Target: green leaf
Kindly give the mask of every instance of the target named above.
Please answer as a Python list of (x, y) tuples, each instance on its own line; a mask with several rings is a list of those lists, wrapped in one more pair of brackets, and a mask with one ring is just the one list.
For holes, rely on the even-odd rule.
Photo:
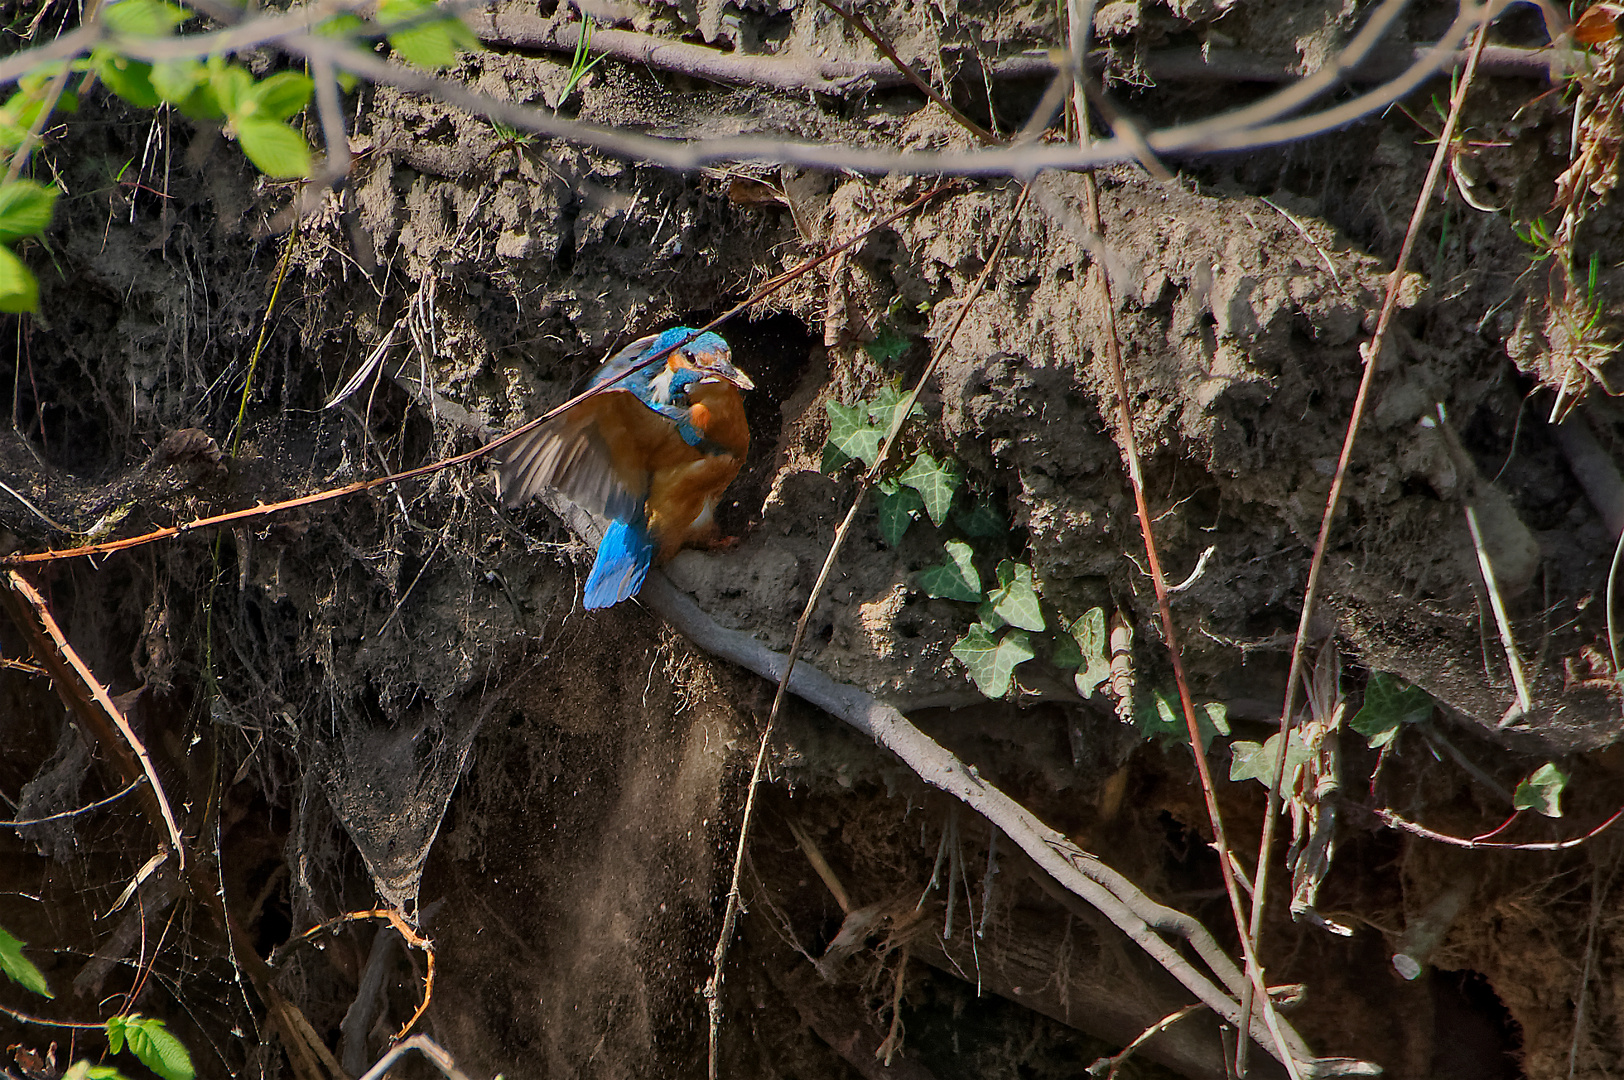
[(201, 63), (194, 59), (186, 59), (163, 61), (153, 65), (150, 72), (150, 81), (154, 90), (163, 101), (178, 105), (190, 97), (197, 88), (208, 80), (207, 71)]
[(1006, 559), (1000, 562), (996, 573), (1001, 586), (989, 594), (988, 598), (994, 612), (1004, 621), (1014, 626), (1033, 631), (1046, 630), (1046, 622), (1041, 609), (1031, 566)]
[[(908, 395), (895, 386), (887, 385), (881, 389), (868, 406), (868, 413), (875, 426), (883, 433), (889, 433), (904, 402)], [(915, 417), (923, 415), (923, 408), (916, 402), (908, 415)]]
[(117, 95), (138, 108), (147, 109), (155, 108), (162, 101), (151, 80), (151, 65), (142, 61), (134, 60), (105, 49), (97, 49), (93, 55), (97, 77)]
[(897, 479), (902, 483), (917, 490), (933, 523), (939, 526), (946, 520), (953, 496), (963, 478), (956, 463), (950, 460), (940, 462), (927, 453), (920, 453), (908, 468)]
[(920, 585), (929, 596), (969, 602), (980, 601), (982, 594), (980, 577), (972, 562), (973, 551), (968, 543), (949, 539), (944, 546), (948, 559), (943, 563), (925, 570), (920, 574)]
[(63, 1075), (62, 1080), (128, 1080), (115, 1067), (93, 1064), (87, 1060), (81, 1060), (74, 1063)]
[(50, 991), (46, 980), (40, 969), (23, 955), (24, 943), (10, 934), (4, 928), (0, 928), (0, 970), (12, 981), (32, 992), (48, 998), (55, 997)]
[(142, 1064), (165, 1080), (194, 1080), (195, 1069), (186, 1048), (174, 1035), (168, 1032), (162, 1020), (134, 1014), (110, 1017), (105, 1023), (110, 1047), (114, 1053), (120, 1052), (121, 1044), (127, 1044), (130, 1051)]
[(911, 339), (890, 327), (883, 327), (874, 340), (866, 343), (864, 347), (872, 361), (880, 365), (889, 366), (895, 363), (908, 353), (911, 347)]
[(35, 312), (38, 308), (38, 283), (36, 278), (11, 249), (0, 244), (0, 312), (11, 313)]
[[(1145, 737), (1153, 737), (1165, 744), (1189, 744), (1188, 726), (1184, 718), (1181, 705), (1177, 697), (1171, 697), (1156, 689), (1149, 697), (1149, 701), (1141, 700), (1135, 720)], [(1219, 702), (1194, 703), (1194, 710), (1204, 754), (1217, 734), (1229, 735), (1230, 730), (1227, 720), (1227, 707)]]
[(977, 605), (977, 614), (978, 622), (987, 629), (989, 633), (994, 632), (1009, 624), (996, 611), (991, 602), (984, 600)]
[(25, 237), (38, 235), (50, 224), (55, 202), (60, 193), (57, 187), (30, 180), (18, 180), (0, 186), (0, 243), (9, 243)]
[(117, 34), (135, 37), (159, 37), (169, 35), (174, 28), (187, 21), (192, 15), (186, 9), (156, 0), (119, 0), (102, 8), (102, 20)]
[(952, 519), (966, 535), (975, 538), (996, 538), (1007, 537), (1010, 531), (1007, 523), (988, 497), (982, 496), (968, 510), (955, 512)]
[[(1060, 666), (1077, 668), (1074, 681), (1079, 694), (1085, 698), (1090, 698), (1100, 685), (1108, 680), (1111, 673), (1105, 612), (1100, 606), (1090, 609), (1067, 627), (1068, 636), (1060, 639), (1064, 643), (1070, 643), (1077, 660)], [(1060, 657), (1060, 649), (1056, 649), (1057, 664)]]
[(1365, 737), (1370, 748), (1382, 748), (1395, 738), (1402, 726), (1422, 722), (1429, 718), (1434, 706), (1432, 698), (1419, 687), (1406, 687), (1393, 676), (1381, 671), (1372, 675), (1367, 685), (1363, 705), (1350, 722), (1352, 729)]
[(983, 625), (975, 624), (951, 648), (952, 655), (964, 663), (979, 691), (989, 698), (1001, 698), (1009, 691), (1015, 667), (1035, 657), (1029, 634), (1022, 630), (1013, 630), (996, 642)]
[(1544, 816), (1554, 818), (1563, 816), (1560, 799), (1569, 777), (1553, 763), (1546, 763), (1519, 783), (1514, 793), (1514, 805), (1517, 810), (1533, 809)]
[(211, 84), (216, 102), (226, 116), (233, 117), (241, 110), (242, 104), (252, 96), (254, 83), (253, 76), (243, 67), (235, 64), (211, 63), (209, 70)]
[(456, 64), (460, 52), (478, 50), (480, 46), (478, 39), (461, 20), (451, 15), (435, 18), (430, 15), (438, 6), (431, 0), (380, 0), (377, 18), (387, 32), (391, 26), (407, 23), (417, 23), (404, 29), (388, 33), (388, 40), (397, 53), (410, 63), (429, 68), (440, 68)]
[(877, 456), (884, 434), (868, 424), (866, 418), (867, 408), (861, 403), (852, 407), (842, 406), (831, 400), (825, 405), (830, 422), (830, 432), (823, 451), (823, 472), (833, 472), (854, 458), (872, 466)]
[(280, 179), (300, 178), (310, 175), (311, 151), (302, 134), (285, 123), (259, 119), (246, 119), (234, 123), (239, 143), (251, 162), (269, 177)]
[(878, 506), (878, 516), (881, 535), (887, 544), (894, 548), (898, 545), (909, 527), (923, 508), (923, 502), (915, 491), (903, 487), (894, 480), (886, 480), (877, 485), (875, 495)]
[[(1278, 732), (1262, 744), (1248, 741), (1236, 741), (1231, 744), (1231, 765), (1229, 778), (1233, 783), (1252, 778), (1267, 787), (1272, 787), (1277, 766), (1280, 736)], [(1300, 729), (1293, 729), (1287, 755), (1284, 775), (1289, 783), (1296, 767), (1308, 759), (1309, 749), (1302, 739)]]
[(314, 84), (312, 79), (304, 75), (291, 72), (280, 72), (254, 84), (242, 115), (249, 115), (250, 111), (246, 107), (250, 101), (254, 105), (250, 113), (257, 118), (288, 120), (304, 109), (312, 96)]

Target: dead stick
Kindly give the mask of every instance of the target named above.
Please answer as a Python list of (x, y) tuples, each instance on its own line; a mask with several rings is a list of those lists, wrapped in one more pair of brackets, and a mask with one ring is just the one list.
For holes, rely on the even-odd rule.
[[(1486, 38), (1489, 20), (1485, 16), (1477, 31), (1470, 56), (1456, 91), (1393, 270), (1389, 277), (1382, 309), (1371, 341), (1362, 350), (1365, 366), (1346, 431), (1309, 568), (1302, 609), (1292, 651), (1279, 727), (1281, 748), (1288, 746), (1294, 716), (1297, 685), (1303, 675), (1310, 623), (1318, 596), (1321, 570), (1359, 427), (1377, 371), (1389, 324), (1396, 309), (1404, 274), (1432, 193), (1448, 157), (1465, 98)], [(1266, 904), (1269, 862), (1280, 804), (1287, 754), (1281, 749), (1268, 793), (1266, 814), (1261, 831), (1252, 914), (1248, 935), (1255, 947), (1260, 941)], [(1237, 1071), (1244, 1076), (1244, 1041), (1238, 1053)], [(1243, 1006), (1248, 1013), (1252, 1005), (1252, 987), (1249, 982)]]

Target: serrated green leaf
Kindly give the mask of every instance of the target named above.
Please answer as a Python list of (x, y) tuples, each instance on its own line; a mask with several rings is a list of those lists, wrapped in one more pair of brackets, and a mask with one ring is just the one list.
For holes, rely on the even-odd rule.
[(954, 523), (968, 536), (975, 538), (1003, 538), (1009, 535), (1009, 526), (990, 499), (985, 496), (976, 500), (968, 510), (958, 511), (953, 516)]
[(931, 597), (973, 602), (979, 601), (982, 596), (981, 580), (972, 560), (973, 551), (968, 543), (949, 539), (944, 546), (948, 558), (945, 562), (925, 570), (920, 574), (920, 587)]
[(38, 283), (36, 278), (10, 248), (0, 245), (0, 312), (11, 313), (35, 312), (38, 308)]
[(285, 121), (302, 111), (308, 103), (313, 93), (314, 81), (305, 75), (292, 72), (280, 72), (258, 82), (253, 87), (244, 103), (243, 115), (252, 115), (258, 118)]
[(995, 640), (983, 625), (973, 625), (951, 648), (952, 655), (964, 663), (977, 687), (984, 696), (994, 699), (1003, 697), (1009, 691), (1015, 667), (1035, 657), (1029, 634), (1022, 630), (1012, 630), (1000, 640)]
[(180, 104), (192, 95), (194, 91), (208, 79), (207, 71), (199, 61), (189, 58), (160, 62), (152, 66), (150, 76), (152, 87), (162, 100), (174, 104)]
[(106, 1023), (110, 1049), (117, 1054), (121, 1042), (127, 1045), (130, 1051), (142, 1064), (165, 1080), (194, 1080), (195, 1070), (189, 1054), (178, 1038), (168, 1032), (162, 1020), (135, 1014), (111, 1017)]
[(97, 76), (109, 89), (129, 103), (143, 109), (155, 108), (162, 101), (151, 80), (151, 65), (142, 61), (134, 60), (105, 49), (97, 49), (93, 55)]
[[(1152, 737), (1165, 744), (1189, 744), (1189, 733), (1179, 700), (1157, 690), (1150, 693), (1148, 702), (1141, 698), (1135, 719), (1142, 733), (1148, 738)], [(1217, 734), (1229, 735), (1230, 731), (1227, 719), (1227, 706), (1219, 702), (1194, 703), (1194, 711), (1204, 754)]]
[(1033, 631), (1046, 630), (1046, 622), (1041, 609), (1031, 565), (1006, 559), (1000, 562), (996, 573), (1001, 586), (989, 594), (988, 599), (997, 615), (1004, 621), (1014, 626)]
[(178, 6), (154, 0), (117, 0), (117, 3), (105, 4), (102, 9), (102, 20), (117, 34), (134, 37), (159, 37), (167, 35), (191, 17), (190, 12)]
[[(66, 62), (58, 60), (44, 63), (34, 68), (17, 79), (17, 85), (23, 96), (39, 99), (45, 96), (49, 86), (63, 69)], [(80, 60), (71, 66), (70, 70), (89, 70), (88, 66), (80, 67), (86, 61)]]
[(923, 507), (923, 502), (914, 490), (902, 487), (894, 481), (885, 481), (878, 485), (875, 492), (881, 536), (890, 547), (896, 547)]
[(225, 116), (234, 118), (252, 93), (254, 82), (253, 76), (244, 68), (235, 64), (211, 63), (209, 67), (210, 81), (215, 101)]
[[(889, 433), (904, 402), (909, 395), (894, 386), (887, 385), (880, 390), (876, 396), (868, 405), (868, 414), (875, 426), (883, 433)], [(916, 401), (909, 413), (910, 417), (923, 416), (923, 409)]]
[(1406, 687), (1391, 674), (1376, 672), (1368, 681), (1363, 704), (1350, 722), (1352, 729), (1365, 737), (1370, 748), (1383, 748), (1396, 737), (1402, 726), (1418, 723), (1428, 719), (1434, 707), (1433, 699), (1422, 689), (1412, 686)]
[(87, 1060), (81, 1059), (73, 1064), (63, 1075), (62, 1080), (128, 1080), (115, 1067), (94, 1064)]
[(867, 407), (861, 403), (850, 408), (833, 401), (827, 401), (825, 408), (830, 421), (830, 432), (823, 451), (823, 471), (829, 473), (837, 470), (850, 460), (861, 460), (864, 464), (872, 466), (878, 454), (884, 435), (867, 422)]
[(23, 955), (25, 944), (4, 929), (0, 927), (0, 970), (12, 981), (32, 992), (48, 998), (54, 997), (43, 974), (38, 967)]
[[(1230, 744), (1231, 756), (1230, 781), (1237, 782), (1247, 779), (1255, 779), (1267, 788), (1273, 785), (1281, 736), (1278, 732), (1261, 744), (1249, 741), (1237, 741)], [(1284, 774), (1289, 783), (1296, 768), (1309, 758), (1309, 749), (1302, 740), (1300, 729), (1293, 729), (1289, 745)]]
[(1532, 809), (1544, 816), (1554, 818), (1563, 816), (1560, 800), (1569, 777), (1554, 764), (1548, 762), (1519, 783), (1514, 793), (1514, 805), (1517, 810)]
[[(407, 62), (430, 69), (438, 69), (454, 65), (462, 52), (479, 50), (479, 40), (459, 18), (448, 15), (387, 34), (390, 45)], [(433, 4), (420, 5), (410, 0), (383, 0), (379, 9), (380, 21), (386, 23), (408, 21), (404, 18), (393, 18), (385, 12), (390, 9), (416, 8), (418, 12), (433, 9)]]
[(30, 180), (18, 180), (0, 186), (0, 243), (10, 243), (22, 238), (39, 234), (50, 224), (56, 199), (61, 194), (57, 187)]
[(950, 460), (940, 461), (922, 451), (897, 479), (918, 492), (933, 523), (939, 526), (946, 521), (953, 497), (962, 480), (962, 474), (956, 463)]
[(258, 119), (245, 119), (234, 123), (239, 143), (251, 162), (269, 177), (280, 179), (300, 178), (310, 175), (311, 151), (302, 134), (283, 122)]

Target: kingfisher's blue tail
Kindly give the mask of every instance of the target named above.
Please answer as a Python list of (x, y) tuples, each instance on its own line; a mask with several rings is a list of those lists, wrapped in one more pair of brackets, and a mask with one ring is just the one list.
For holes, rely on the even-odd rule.
[(614, 520), (600, 543), (595, 563), (585, 586), (583, 601), (585, 609), (607, 608), (637, 593), (654, 559), (658, 544), (649, 536), (642, 509), (640, 505), (634, 521)]

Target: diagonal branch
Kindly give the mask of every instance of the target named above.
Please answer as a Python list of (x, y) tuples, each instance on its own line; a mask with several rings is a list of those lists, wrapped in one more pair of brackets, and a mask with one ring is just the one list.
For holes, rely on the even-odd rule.
[(124, 715), (64, 635), (41, 594), (16, 570), (6, 570), (0, 577), (0, 599), (17, 628), (29, 642), (37, 660), (47, 669), (65, 705), (88, 735), (113, 758), (121, 774), (131, 783), (145, 780), (139, 796), (149, 819), (165, 834), (183, 872), (187, 865), (186, 846), (150, 755)]

